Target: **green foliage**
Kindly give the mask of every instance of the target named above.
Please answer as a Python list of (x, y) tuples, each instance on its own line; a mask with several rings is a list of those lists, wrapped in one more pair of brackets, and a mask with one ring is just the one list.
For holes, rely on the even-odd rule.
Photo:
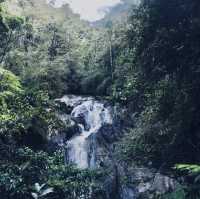
[(173, 192), (171, 193), (166, 194), (163, 196), (162, 196), (159, 198), (157, 199), (186, 199), (186, 197), (187, 199), (186, 194), (183, 188), (183, 187), (181, 187), (179, 188)]
[[(80, 92), (80, 87), (81, 77), (84, 72), (85, 64), (85, 60), (87, 59), (90, 43), (94, 38), (97, 31), (89, 27), (87, 23), (81, 21), (77, 15), (73, 14), (67, 5), (60, 9), (56, 9), (46, 4), (45, 0), (41, 1), (31, 0), (27, 2), (19, 1), (19, 3), (12, 1), (7, 2), (4, 4), (6, 9), (5, 16), (2, 15), (2, 30), (4, 24), (5, 34), (1, 36), (3, 38), (2, 50), (0, 52), (0, 60), (6, 69), (8, 69), (21, 78), (22, 82), (26, 85), (47, 91), (52, 98), (56, 98), (60, 97), (64, 94), (71, 93), (76, 93)], [(9, 13), (21, 16), (21, 18), (11, 16)], [(22, 20), (23, 17), (26, 20)]]
[[(47, 5), (42, 1), (31, 0), (26, 2), (22, 1), (18, 4), (14, 1), (6, 2), (8, 12), (1, 8), (0, 13), (0, 62), (5, 69), (0, 69), (0, 130), (3, 140), (21, 143), (25, 134), (37, 133), (44, 135), (47, 131), (49, 125), (59, 129), (55, 116), (55, 111), (49, 99), (60, 97), (65, 94), (105, 95), (115, 102), (119, 102), (127, 107), (129, 113), (134, 119), (134, 124), (126, 132), (119, 144), (120, 158), (131, 164), (135, 163), (168, 168), (178, 162), (199, 163), (199, 150), (200, 144), (199, 131), (200, 105), (199, 56), (200, 52), (199, 35), (200, 28), (199, 24), (199, 1), (176, 1), (168, 0), (143, 1), (140, 6), (133, 8), (129, 21), (123, 20), (110, 21), (106, 17), (106, 26), (95, 28), (89, 27), (87, 23), (81, 21), (78, 16), (73, 14), (67, 6), (57, 9)], [(2, 194), (8, 194), (2, 197), (30, 198), (34, 183), (44, 184), (54, 188), (53, 192), (44, 197), (63, 198), (75, 198), (84, 195), (86, 199), (90, 197), (89, 188), (95, 189), (92, 184), (95, 174), (88, 171), (80, 171), (72, 166), (64, 166), (58, 154), (52, 157), (42, 152), (38, 153), (26, 149), (23, 153), (29, 163), (24, 166), (23, 173), (20, 169), (21, 154), (16, 154), (20, 157), (7, 163), (4, 159), (0, 170)], [(165, 196), (167, 198), (180, 198), (195, 197), (199, 187), (194, 182), (195, 188), (189, 185), (190, 191), (181, 190)], [(200, 166), (180, 164), (176, 168), (198, 176)], [(9, 14), (13, 10), (23, 17), (18, 18)], [(34, 197), (41, 196), (39, 188)], [(114, 9), (121, 9), (122, 4)], [(33, 165), (32, 159), (37, 162)], [(47, 172), (43, 167), (48, 168)], [(12, 166), (12, 161), (16, 162)]]
[(0, 170), (0, 191), (2, 199), (11, 198), (16, 198), (25, 199), (34, 197), (35, 198), (58, 198), (75, 199), (78, 197), (90, 198), (91, 189), (97, 189), (95, 182), (101, 175), (97, 174), (92, 171), (81, 171), (72, 166), (63, 166), (63, 157), (60, 152), (58, 152), (52, 156), (44, 152), (40, 152), (34, 153), (31, 149), (27, 148), (23, 148), (15, 150), (11, 147), (8, 146), (10, 149), (9, 153), (3, 151), (8, 149), (2, 147), (0, 158), (1, 163)]
[(7, 54), (12, 48), (15, 41), (15, 37), (16, 35), (20, 30), (23, 23), (23, 19), (20, 17), (12, 16), (8, 14), (7, 13), (1, 6), (0, 9), (0, 39), (1, 37), (0, 46), (0, 64), (2, 64)]
[(23, 19), (19, 17), (14, 17), (6, 16), (5, 18), (5, 22), (8, 27), (8, 29), (13, 30), (15, 30), (20, 29), (20, 28), (23, 23)]
[[(52, 22), (50, 19), (55, 10), (41, 1), (41, 5), (50, 12), (50, 16), (38, 15), (32, 16), (38, 22), (34, 23), (29, 19), (30, 13), (20, 13), (26, 20), (24, 21), (20, 18), (9, 15), (9, 4), (8, 7), (8, 12), (1, 10), (0, 23), (0, 35), (2, 44), (0, 50), (0, 56), (3, 69), (0, 69), (0, 146), (0, 194), (2, 199), (13, 198), (19, 199), (44, 198), (67, 198), (71, 199), (82, 198), (91, 198), (93, 193), (101, 188), (97, 179), (103, 174), (93, 171), (85, 170), (81, 171), (72, 165), (64, 166), (64, 158), (60, 152), (53, 155), (47, 153), (43, 151), (34, 151), (23, 146), (29, 146), (36, 150), (45, 148), (42, 140), (46, 138), (50, 127), (51, 131), (55, 128), (60, 130), (61, 128), (56, 116), (54, 106), (49, 97), (56, 98), (68, 93), (78, 93), (80, 85), (83, 67), (84, 51), (88, 43), (83, 42), (83, 35), (89, 28), (71, 13), (72, 16), (65, 22), (66, 10), (59, 15), (56, 22)], [(37, 6), (37, 3), (32, 5), (27, 2), (20, 2), (20, 6), (25, 7), (30, 10), (30, 6)], [(32, 136), (38, 136), (38, 139), (35, 144)], [(81, 25), (76, 27), (74, 21)], [(90, 37), (90, 32), (85, 36)], [(43, 21), (47, 16), (48, 20)], [(69, 25), (71, 27), (68, 32)]]
[(35, 183), (34, 187), (35, 191), (36, 192), (32, 192), (31, 195), (32, 195), (34, 199), (45, 198), (48, 194), (53, 193), (53, 189), (51, 188), (45, 188), (45, 184), (42, 184), (40, 187), (39, 183)]
[(183, 164), (177, 164), (175, 167), (175, 169), (182, 171), (188, 171), (190, 173), (196, 174), (200, 173), (200, 166), (198, 165)]
[(5, 96), (6, 98), (6, 94), (11, 95), (17, 94), (16, 93), (21, 91), (21, 85), (19, 79), (19, 78), (9, 71), (5, 70), (1, 68), (0, 69), (0, 88), (1, 96)]
[[(53, 107), (49, 111), (46, 109), (51, 107), (49, 100), (48, 94), (44, 92), (39, 90), (35, 91), (30, 89), (23, 88), (20, 83), (19, 78), (12, 73), (6, 70), (2, 69), (0, 71), (0, 102), (1, 106), (0, 111), (1, 114), (0, 119), (0, 129), (1, 135), (6, 137), (11, 135), (14, 136), (21, 135), (29, 133), (29, 129), (33, 126), (35, 121), (38, 120), (43, 124), (43, 128), (50, 126), (57, 126), (57, 122)], [(18, 139), (20, 140), (20, 136)]]
[(200, 181), (199, 183), (200, 177), (200, 167), (199, 165), (185, 164), (178, 164), (173, 168), (176, 169), (178, 171), (179, 171), (184, 174), (185, 178), (190, 178), (187, 180), (185, 180), (184, 184), (185, 188), (186, 197), (190, 199), (191, 197), (191, 199), (195, 198), (195, 199), (200, 197), (200, 190), (199, 192), (200, 186)]
[(19, 79), (15, 75), (8, 71), (1, 68), (0, 69), (0, 108), (1, 106), (0, 111), (1, 114), (0, 119), (0, 123), (2, 124), (15, 118), (15, 115), (13, 115), (9, 107), (9, 102), (10, 100), (14, 100), (16, 95), (18, 95), (21, 91), (22, 93), (21, 86)]
[(187, 1), (182, 1), (176, 4), (172, 1), (159, 1), (144, 1), (138, 8), (134, 9), (130, 20), (130, 24), (127, 33), (128, 48), (133, 51), (132, 62), (129, 70), (126, 66), (120, 73), (124, 72), (127, 81), (117, 80), (113, 88), (113, 95), (115, 99), (124, 100), (129, 109), (135, 111), (135, 127), (130, 130), (125, 136), (120, 146), (122, 151), (123, 157), (131, 162), (146, 163), (153, 162), (153, 165), (159, 168), (163, 165), (166, 167), (170, 167), (178, 162), (182, 163), (187, 162), (199, 162), (198, 154), (199, 142), (198, 131), (199, 133), (199, 96), (196, 89), (200, 87), (198, 76), (199, 64), (198, 53), (200, 49), (196, 43), (200, 43), (196, 36), (199, 30), (198, 15), (195, 10), (199, 5), (197, 1), (192, 2), (191, 4)]
[(83, 79), (81, 83), (81, 89), (84, 94), (91, 95), (97, 95), (99, 96), (106, 95), (110, 85), (110, 78), (105, 78), (104, 74), (98, 72), (94, 72), (94, 73), (89, 75), (84, 78)]

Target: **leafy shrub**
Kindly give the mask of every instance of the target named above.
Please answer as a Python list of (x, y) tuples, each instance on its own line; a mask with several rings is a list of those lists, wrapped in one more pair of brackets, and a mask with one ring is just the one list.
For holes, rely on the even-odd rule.
[(189, 164), (178, 164), (173, 168), (182, 173), (184, 180), (184, 184), (183, 182), (184, 189), (186, 196), (187, 199), (198, 199), (200, 196), (200, 167), (199, 165)]
[[(0, 191), (2, 199), (15, 199), (13, 198), (22, 199), (32, 198), (31, 193), (35, 193), (35, 186), (37, 182), (40, 185), (44, 184), (48, 187), (53, 189), (48, 195), (44, 195), (45, 197), (50, 198), (56, 199), (60, 198), (73, 199), (81, 198), (90, 199), (92, 192), (90, 191), (99, 189), (98, 180), (103, 174), (93, 171), (83, 170), (82, 171), (71, 165), (63, 165), (64, 157), (62, 156), (62, 152), (58, 151), (54, 155), (50, 155), (44, 152), (35, 152), (28, 148), (23, 148), (15, 150), (10, 149), (9, 157), (0, 156), (1, 160), (0, 171)], [(37, 194), (42, 195), (40, 189)], [(46, 193), (47, 190), (42, 193)]]

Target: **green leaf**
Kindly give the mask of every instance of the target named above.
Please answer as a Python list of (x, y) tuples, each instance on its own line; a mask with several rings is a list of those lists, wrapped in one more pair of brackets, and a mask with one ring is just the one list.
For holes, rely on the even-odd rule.
[(47, 194), (52, 193), (54, 192), (53, 188), (48, 188), (43, 191), (42, 192), (40, 196), (46, 196)]
[(34, 199), (38, 199), (38, 195), (35, 193), (31, 193), (31, 194)]

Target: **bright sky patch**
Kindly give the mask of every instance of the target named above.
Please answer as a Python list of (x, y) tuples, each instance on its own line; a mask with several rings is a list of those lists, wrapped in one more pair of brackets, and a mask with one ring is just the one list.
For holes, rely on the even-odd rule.
[[(106, 8), (116, 5), (122, 1), (120, 0), (56, 0), (56, 6), (58, 7), (65, 3), (68, 3), (74, 12), (80, 14), (81, 18), (90, 21), (95, 21), (100, 19), (104, 17)], [(50, 0), (46, 0), (48, 1)]]

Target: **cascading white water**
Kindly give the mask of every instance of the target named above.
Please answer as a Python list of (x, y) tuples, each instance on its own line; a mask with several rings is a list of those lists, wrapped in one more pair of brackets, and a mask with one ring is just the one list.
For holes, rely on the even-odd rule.
[(106, 124), (112, 124), (112, 116), (111, 111), (109, 107), (105, 107), (104, 103), (97, 101), (92, 98), (85, 98), (73, 96), (65, 96), (60, 100), (71, 106), (75, 107), (74, 108), (71, 114), (71, 116), (79, 121), (80, 117), (82, 122), (78, 122), (81, 131), (80, 135), (77, 135), (67, 142), (67, 152), (68, 162), (75, 163), (78, 167), (82, 169), (89, 168), (95, 168), (95, 140), (91, 141), (91, 136), (99, 131), (102, 126)]

